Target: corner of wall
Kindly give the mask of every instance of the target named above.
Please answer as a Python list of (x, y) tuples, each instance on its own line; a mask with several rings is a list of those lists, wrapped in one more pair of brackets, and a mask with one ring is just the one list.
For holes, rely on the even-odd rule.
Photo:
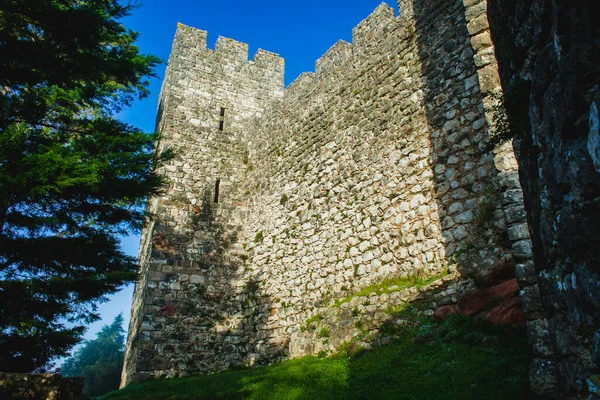
[(403, 21), (414, 21), (414, 15), (413, 0), (397, 0), (397, 2), (399, 13), (398, 18)]
[[(521, 184), (519, 180), (519, 168), (511, 140), (493, 150), (494, 164), (496, 168), (501, 195), (501, 203), (505, 221), (507, 234), (513, 258), (516, 262), (516, 277), (521, 290), (519, 295), (530, 330), (532, 326), (547, 324), (541, 311), (541, 304), (537, 300), (539, 296), (538, 280), (533, 260), (532, 244), (529, 232)], [(502, 111), (500, 100), (503, 94), (495, 52), (494, 44), (491, 37), (487, 11), (487, 0), (463, 0), (466, 26), (473, 51), (472, 55), (476, 70), (476, 77), (481, 91), (485, 118), (489, 132), (493, 135), (496, 129), (496, 115)]]
[(179, 48), (184, 48), (207, 49), (207, 40), (208, 32), (182, 24), (183, 23), (178, 23), (174, 41), (173, 44), (173, 50), (171, 54), (173, 55), (174, 51)]

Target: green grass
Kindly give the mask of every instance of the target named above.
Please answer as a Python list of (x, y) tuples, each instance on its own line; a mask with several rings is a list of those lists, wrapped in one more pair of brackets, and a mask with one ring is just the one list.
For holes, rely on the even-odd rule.
[(323, 320), (323, 316), (319, 313), (317, 313), (305, 321), (305, 323), (300, 327), (302, 332), (307, 330), (310, 331), (314, 331), (314, 330), (319, 323)]
[(430, 277), (424, 277), (416, 275), (412, 275), (400, 277), (389, 278), (372, 285), (366, 287), (344, 298), (339, 300), (335, 303), (334, 307), (338, 307), (342, 304), (350, 301), (356, 297), (363, 297), (368, 296), (372, 293), (379, 295), (405, 289), (411, 287), (419, 288), (439, 279), (440, 279), (447, 274), (440, 274)]
[(317, 337), (320, 338), (328, 338), (330, 335), (330, 330), (327, 328), (323, 328), (318, 332)]
[(528, 351), (524, 331), (506, 327), (496, 327), (483, 322), (454, 316), (439, 324), (430, 319), (416, 316), (412, 311), (407, 310), (398, 316), (407, 322), (400, 328), (388, 326), (387, 330), (393, 329), (398, 337), (389, 344), (365, 353), (352, 343), (344, 350), (329, 358), (306, 357), (266, 367), (221, 372), (213, 375), (167, 380), (159, 380), (131, 385), (121, 391), (109, 393), (102, 399), (149, 399), (156, 400), (179, 399), (264, 399), (268, 400), (323, 399), (366, 399), (455, 400), (531, 399), (527, 386)]

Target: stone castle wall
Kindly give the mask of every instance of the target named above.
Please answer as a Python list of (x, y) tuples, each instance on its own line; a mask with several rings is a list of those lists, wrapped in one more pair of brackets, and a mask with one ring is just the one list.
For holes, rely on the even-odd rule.
[[(276, 346), (299, 330), (298, 326), (315, 314), (332, 299), (339, 299), (390, 276), (417, 274), (434, 275), (446, 270), (449, 264), (460, 261), (460, 269), (465, 275), (484, 272), (511, 257), (508, 244), (499, 245), (494, 230), (477, 229), (483, 217), (482, 203), (492, 202), (492, 226), (502, 231), (507, 228), (501, 206), (500, 179), (492, 153), (483, 151), (487, 136), (487, 126), (477, 72), (460, 1), (440, 14), (432, 13), (441, 4), (429, 1), (423, 13), (428, 19), (394, 17), (392, 9), (383, 5), (354, 29), (352, 44), (337, 42), (316, 64), (316, 74), (302, 77), (287, 88), (284, 100), (267, 113), (278, 117), (260, 120), (256, 125), (257, 139), (249, 143), (251, 158), (261, 159), (261, 168), (254, 171), (246, 182), (259, 186), (259, 190), (251, 187), (253, 212), (249, 219), (246, 241), (250, 256), (248, 263), (251, 279), (259, 285), (263, 306), (268, 312), (259, 319), (264, 327), (263, 340)], [(449, 71), (443, 71), (447, 65), (455, 66)]]
[[(179, 26), (161, 97), (158, 127), (165, 137), (160, 146), (174, 148), (177, 158), (162, 169), (172, 183), (164, 195), (152, 200), (153, 222), (144, 232), (141, 254), (142, 276), (136, 287), (123, 382), (155, 376), (176, 376), (267, 362), (317, 351), (301, 335), (301, 325), (336, 301), (384, 278), (412, 275), (443, 275), (450, 269), (466, 277), (484, 276), (497, 265), (513, 259), (526, 266), (531, 254), (513, 153), (509, 145), (493, 153), (487, 145), (488, 131), (494, 126), (489, 111), (493, 91), (499, 90), (499, 79), (490, 79), (492, 43), (486, 40), (487, 28), (475, 30), (472, 23), (486, 13), (472, 1), (402, 0), (399, 17), (384, 3), (353, 30), (352, 43), (338, 42), (316, 62), (315, 73), (304, 73), (283, 92), (283, 62), (272, 54), (259, 52), (253, 63), (246, 60), (245, 45), (220, 37), (215, 51), (205, 49), (205, 32)], [(224, 118), (224, 130), (217, 128)]]

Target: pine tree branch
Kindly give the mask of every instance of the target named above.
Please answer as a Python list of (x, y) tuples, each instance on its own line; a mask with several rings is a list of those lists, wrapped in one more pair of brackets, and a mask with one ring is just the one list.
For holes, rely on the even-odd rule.
[(68, 128), (64, 126), (55, 125), (47, 123), (39, 122), (35, 122), (35, 123), (19, 119), (14, 121), (16, 123), (24, 123), (29, 125), (46, 127), (49, 128), (54, 129), (58, 131), (64, 131), (68, 132), (84, 134), (88, 134), (90, 132), (88, 131), (80, 130), (72, 128)]

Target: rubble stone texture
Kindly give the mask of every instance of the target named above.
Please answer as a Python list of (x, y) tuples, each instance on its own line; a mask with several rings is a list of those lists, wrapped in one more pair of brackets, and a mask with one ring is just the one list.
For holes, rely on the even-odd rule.
[(534, 360), (530, 369), (531, 383), (536, 392), (552, 398), (599, 398), (600, 290), (598, 275), (600, 267), (600, 186), (598, 112), (600, 105), (600, 3), (593, 0), (571, 1), (521, 1), (489, 0), (489, 14), (494, 42), (503, 48), (497, 54), (502, 85), (514, 105), (508, 109), (510, 118), (519, 129), (514, 134), (533, 245), (535, 265), (521, 271), (522, 281), (538, 278), (539, 286), (527, 286), (524, 290), (524, 303), (531, 317), (529, 332)]
[(58, 374), (40, 374), (8, 373), (0, 372), (0, 398), (8, 400), (32, 399), (39, 400), (83, 400), (83, 392), (84, 378), (65, 378)]
[[(352, 43), (338, 41), (316, 62), (315, 73), (304, 73), (283, 90), (283, 59), (262, 49), (248, 62), (246, 44), (219, 37), (214, 50), (206, 49), (206, 32), (179, 24), (160, 98), (157, 128), (164, 136), (158, 149), (172, 148), (177, 156), (160, 170), (170, 182), (163, 195), (149, 200), (148, 212), (154, 217), (142, 234), (140, 279), (136, 286), (122, 384), (151, 377), (169, 377), (216, 371), (240, 365), (259, 364), (329, 350), (356, 336), (353, 308), (368, 315), (369, 327), (387, 319), (384, 309), (424, 297), (414, 287), (336, 304), (361, 289), (391, 277), (416, 275), (441, 277), (431, 288), (441, 292), (428, 295), (438, 306), (455, 305), (460, 294), (503, 264), (515, 264), (519, 284), (537, 290), (531, 247), (515, 157), (510, 143), (492, 151), (487, 138), (494, 129), (493, 104), (501, 86), (484, 3), (471, 0), (400, 0), (400, 16), (384, 3), (352, 30)], [(330, 340), (322, 340), (326, 334), (302, 329), (318, 316), (328, 323)]]

